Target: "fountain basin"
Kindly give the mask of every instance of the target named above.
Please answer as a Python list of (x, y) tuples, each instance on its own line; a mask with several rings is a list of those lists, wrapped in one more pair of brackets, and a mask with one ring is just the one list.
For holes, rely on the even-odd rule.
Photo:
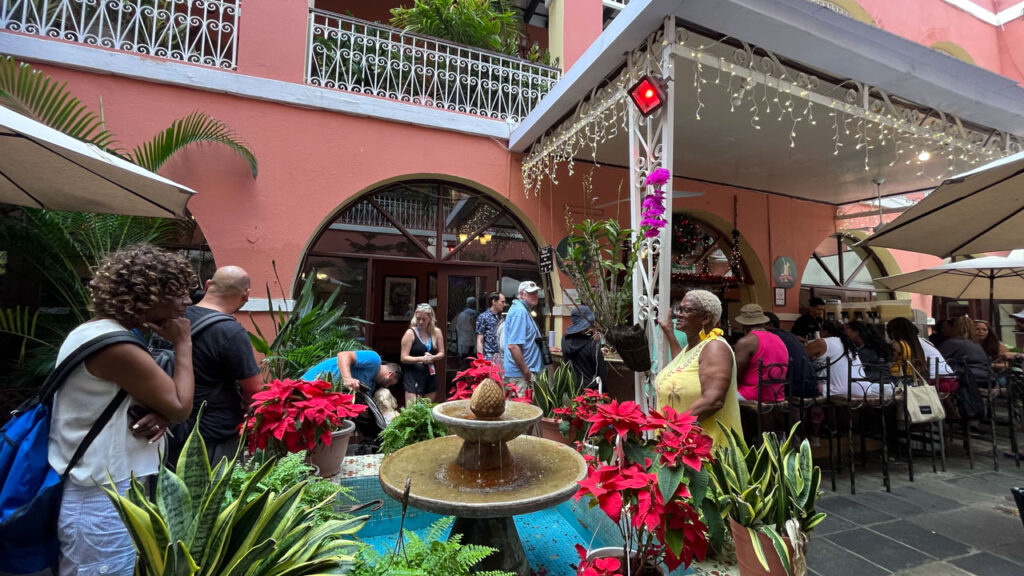
[(437, 404), (433, 409), (434, 420), (443, 424), (454, 434), (468, 441), (495, 444), (509, 441), (526, 432), (539, 421), (543, 412), (539, 407), (526, 403), (506, 401), (505, 412), (499, 419), (491, 420), (476, 419), (470, 409), (470, 400), (459, 400)]
[(550, 507), (569, 499), (578, 489), (577, 482), (586, 476), (586, 463), (571, 447), (537, 437), (523, 436), (506, 443), (513, 459), (508, 470), (471, 471), (453, 464), (463, 445), (462, 438), (447, 436), (408, 446), (397, 451), (384, 459), (379, 470), (380, 483), (385, 493), (401, 502), (407, 477), (412, 479), (409, 497), (409, 505), (420, 510), (465, 518), (497, 518), (529, 513)]

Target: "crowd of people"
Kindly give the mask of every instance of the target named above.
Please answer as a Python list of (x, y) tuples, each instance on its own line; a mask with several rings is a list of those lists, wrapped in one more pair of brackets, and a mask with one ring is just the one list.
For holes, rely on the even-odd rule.
[[(71, 331), (60, 349), (58, 362), (107, 332), (130, 332), (152, 348), (116, 343), (91, 354), (71, 375), (55, 397), (48, 460), (55, 469), (63, 470), (100, 411), (125, 391), (127, 396), (71, 474), (60, 509), (61, 574), (93, 573), (100, 567), (108, 574), (131, 574), (136, 551), (123, 524), (100, 487), (111, 481), (123, 493), (132, 475), (144, 479), (157, 473), (164, 453), (170, 466), (203, 405), (199, 428), (212, 461), (234, 455), (239, 445), (238, 430), (253, 396), (265, 386), (245, 330), (232, 316), (249, 300), (249, 274), (235, 266), (219, 267), (194, 305), (190, 296), (198, 281), (187, 260), (152, 246), (140, 245), (107, 256), (88, 285), (94, 318)], [(717, 444), (725, 440), (728, 428), (742, 432), (740, 401), (775, 402), (789, 396), (884, 395), (895, 378), (915, 371), (936, 382), (941, 392), (956, 392), (962, 417), (974, 423), (983, 411), (979, 388), (1000, 383), (1009, 363), (1022, 359), (1002, 344), (986, 322), (961, 317), (940, 322), (936, 333), (925, 339), (911, 321), (898, 317), (884, 326), (853, 321), (843, 326), (823, 318), (824, 303), (816, 298), (790, 331), (781, 330), (778, 318), (755, 304), (744, 305), (733, 321), (744, 329), (741, 337), (731, 346), (721, 331), (722, 301), (708, 290), (691, 290), (672, 309), (672, 317), (659, 322), (673, 359), (658, 371), (654, 380), (658, 407), (692, 412)], [(419, 304), (401, 341), (398, 363), (386, 362), (374, 350), (343, 351), (310, 367), (301, 378), (311, 380), (328, 376), (368, 404), (395, 406), (388, 389), (402, 383), (407, 404), (423, 397), (436, 401), (444, 381), (440, 363), (446, 359), (446, 340), (430, 304)], [(535, 281), (523, 281), (504, 319), (506, 297), (497, 291), (486, 296), (486, 309), (478, 311), (475, 297), (456, 318), (455, 363), (480, 355), (501, 365), (505, 379), (526, 392), (547, 364), (547, 340), (534, 318), (541, 290)], [(577, 305), (562, 341), (562, 356), (585, 385), (594, 387), (607, 375), (607, 365), (592, 310)], [(759, 382), (782, 379), (786, 387), (764, 388)], [(152, 349), (166, 349), (164, 367)], [(1024, 330), (1024, 312), (1013, 315)]]

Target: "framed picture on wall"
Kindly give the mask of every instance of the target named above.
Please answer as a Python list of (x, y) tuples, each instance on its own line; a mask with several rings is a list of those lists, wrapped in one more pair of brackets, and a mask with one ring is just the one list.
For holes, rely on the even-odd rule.
[(786, 306), (786, 289), (781, 287), (776, 287), (774, 290), (774, 306)]
[(412, 318), (417, 294), (417, 278), (405, 276), (384, 276), (384, 284), (382, 308), (382, 321), (387, 322), (407, 322)]

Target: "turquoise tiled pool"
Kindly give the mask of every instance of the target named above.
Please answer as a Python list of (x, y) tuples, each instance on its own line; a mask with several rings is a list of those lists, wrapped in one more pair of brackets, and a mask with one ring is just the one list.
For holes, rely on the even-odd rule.
[[(592, 548), (615, 545), (622, 542), (617, 530), (598, 508), (588, 509), (585, 503), (570, 500), (553, 508), (516, 517), (515, 521), (530, 565), (538, 576), (571, 576), (575, 573), (571, 567), (578, 559), (574, 546), (577, 542)], [(383, 493), (375, 476), (344, 479), (343, 484), (353, 489), (353, 496), (359, 503), (382, 498), (385, 506), (372, 514), (371, 520), (359, 533), (360, 538), (382, 552), (393, 550), (401, 519), (401, 505)], [(405, 528), (422, 536), (431, 523), (437, 520), (440, 516), (410, 508), (406, 518)], [(682, 568), (670, 574), (674, 576), (693, 573)]]

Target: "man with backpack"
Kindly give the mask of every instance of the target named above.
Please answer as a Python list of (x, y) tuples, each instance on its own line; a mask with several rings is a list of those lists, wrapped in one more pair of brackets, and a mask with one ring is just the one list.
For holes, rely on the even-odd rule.
[(188, 308), (185, 315), (192, 325), (193, 366), (195, 379), (195, 393), (192, 414), (184, 426), (178, 426), (169, 442), (167, 463), (175, 464), (189, 432), (195, 424), (199, 408), (206, 403), (199, 426), (199, 431), (206, 445), (211, 464), (218, 463), (223, 456), (231, 460), (239, 444), (239, 426), (243, 421), (253, 394), (261, 390), (264, 384), (247, 332), (233, 316), (248, 301), (251, 281), (247, 271), (237, 266), (225, 266), (216, 270), (212, 278), (205, 283), (205, 295), (197, 304)]

